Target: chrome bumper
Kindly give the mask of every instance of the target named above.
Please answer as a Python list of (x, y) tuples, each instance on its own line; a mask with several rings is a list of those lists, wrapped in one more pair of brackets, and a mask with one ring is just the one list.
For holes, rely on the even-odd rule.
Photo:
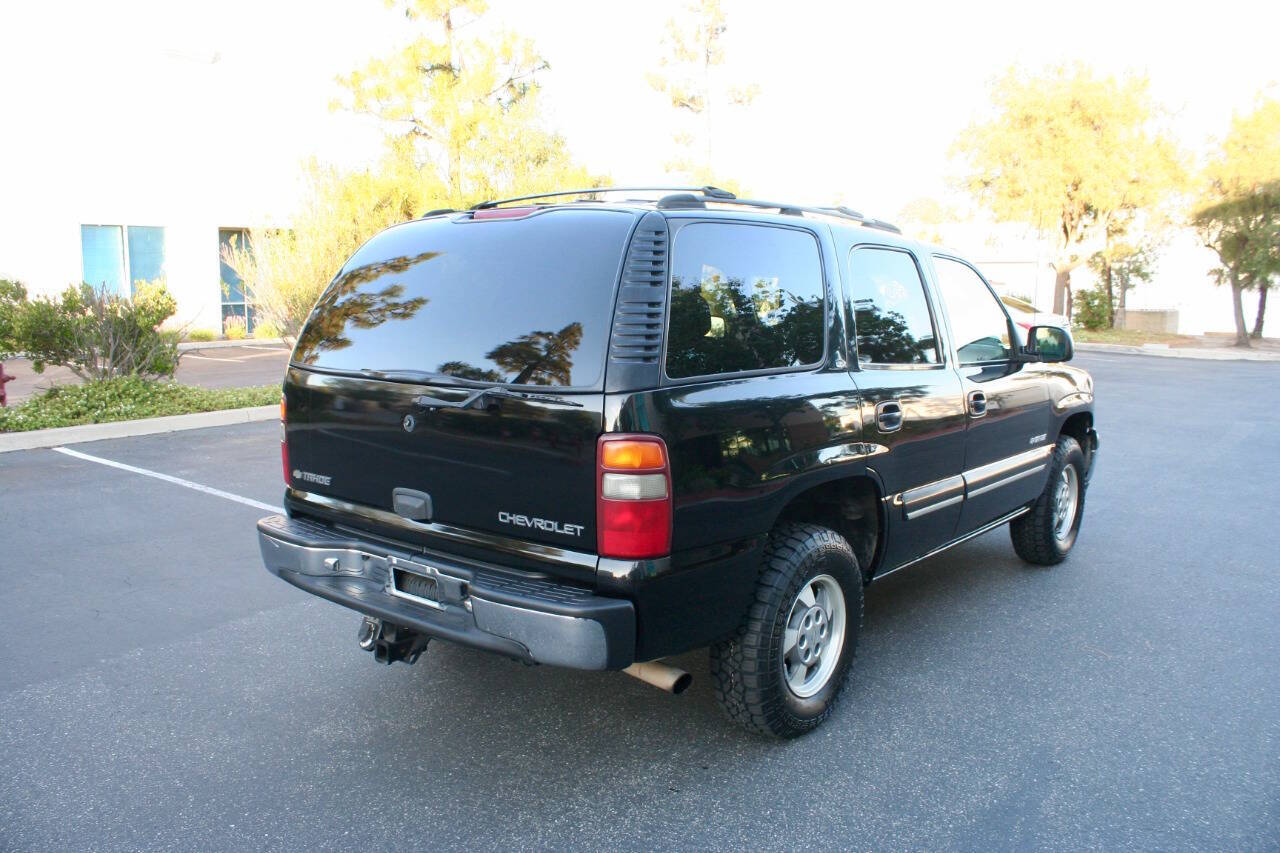
[[(414, 629), (431, 636), (539, 663), (591, 670), (620, 669), (634, 662), (636, 624), (634, 608), (629, 601), (595, 595), (591, 590), (493, 566), (481, 566), (434, 553), (430, 555), (361, 538), (321, 523), (277, 515), (258, 521), (259, 543), (266, 569), (295, 586), (365, 614)], [(396, 588), (396, 571), (434, 580), (435, 601)]]

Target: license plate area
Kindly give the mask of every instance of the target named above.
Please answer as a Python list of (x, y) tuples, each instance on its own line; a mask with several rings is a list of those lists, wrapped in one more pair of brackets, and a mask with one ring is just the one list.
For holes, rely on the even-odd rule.
[(388, 590), (392, 595), (439, 609), (441, 608), (439, 583), (437, 577), (433, 576), (434, 570), (424, 566), (420, 572), (403, 568), (403, 564), (392, 565), (389, 577)]

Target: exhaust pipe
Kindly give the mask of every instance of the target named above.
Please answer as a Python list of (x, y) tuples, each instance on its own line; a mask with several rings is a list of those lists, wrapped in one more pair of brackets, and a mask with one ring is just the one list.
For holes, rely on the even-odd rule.
[(659, 661), (634, 663), (622, 670), (622, 672), (667, 692), (678, 695), (688, 688), (692, 682), (692, 677), (688, 672)]

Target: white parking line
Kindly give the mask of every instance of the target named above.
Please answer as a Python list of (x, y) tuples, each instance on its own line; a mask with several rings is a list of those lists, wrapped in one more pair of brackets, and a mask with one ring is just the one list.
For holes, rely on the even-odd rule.
[(184, 479), (91, 455), (64, 447), (55, 447), (50, 449), (65, 455), (150, 477), (211, 495), (271, 512), (282, 513), (284, 508), (275, 506)]

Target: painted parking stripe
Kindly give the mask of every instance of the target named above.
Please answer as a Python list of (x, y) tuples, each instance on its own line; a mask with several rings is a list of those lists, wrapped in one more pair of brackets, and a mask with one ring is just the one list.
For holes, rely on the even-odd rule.
[(180, 478), (91, 455), (65, 447), (55, 447), (51, 450), (76, 458), (100, 464), (160, 480), (197, 491), (271, 512), (282, 513), (283, 508)]

